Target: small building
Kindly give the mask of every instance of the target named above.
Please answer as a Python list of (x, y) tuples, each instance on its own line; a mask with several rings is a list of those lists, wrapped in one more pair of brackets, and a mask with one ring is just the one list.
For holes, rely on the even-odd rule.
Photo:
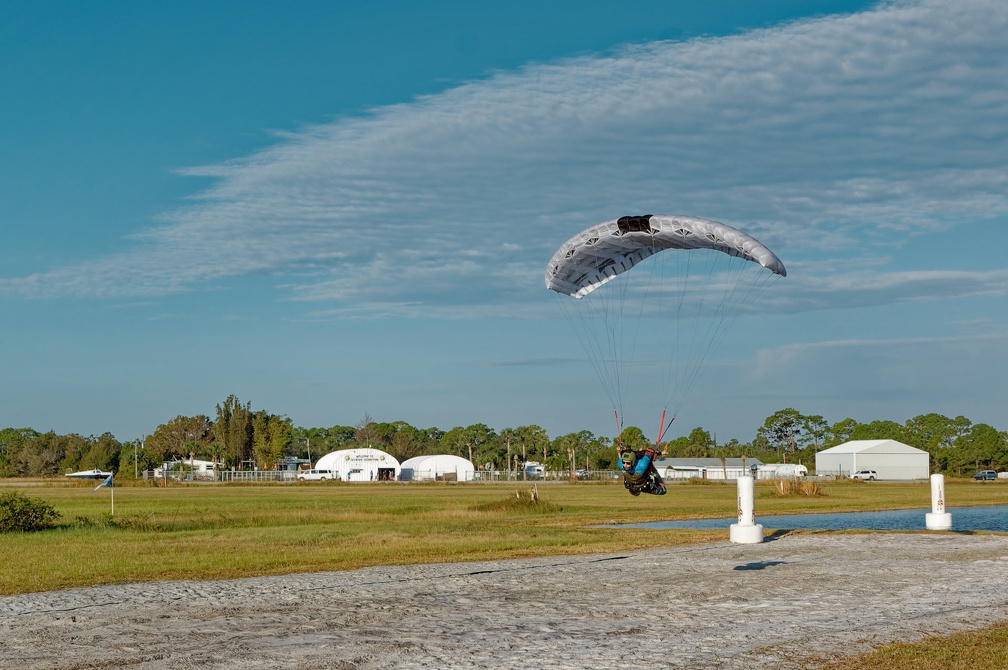
[(397, 459), (384, 451), (372, 448), (354, 448), (331, 452), (319, 458), (315, 465), (315, 469), (322, 470), (328, 470), (339, 473), (339, 479), (343, 481), (360, 482), (397, 480), (400, 476), (400, 465)]
[(408, 459), (401, 464), (401, 481), (473, 481), (475, 477), (475, 468), (472, 462), (462, 457), (446, 454), (420, 456)]
[(846, 477), (860, 470), (874, 470), (880, 480), (913, 480), (928, 479), (930, 475), (930, 458), (927, 452), (894, 440), (854, 440), (821, 451), (816, 454), (816, 474)]
[(307, 459), (303, 459), (295, 456), (284, 456), (278, 463), (279, 469), (285, 471), (296, 471), (304, 469), (311, 469), (311, 461)]
[(715, 480), (735, 480), (744, 475), (754, 475), (762, 463), (759, 459), (734, 457), (725, 459), (724, 464), (720, 458), (660, 458), (655, 460), (654, 465), (659, 474), (665, 479), (672, 480), (697, 478)]
[(802, 464), (773, 463), (760, 465), (756, 472), (755, 479), (795, 479), (804, 477), (808, 475), (808, 469)]
[(216, 478), (216, 474), (219, 464), (215, 462), (191, 458), (192, 459), (180, 459), (164, 462), (160, 468), (155, 470), (153, 476), (157, 479), (163, 479), (166, 475), (177, 479), (184, 478), (189, 478), (201, 480), (211, 480)]

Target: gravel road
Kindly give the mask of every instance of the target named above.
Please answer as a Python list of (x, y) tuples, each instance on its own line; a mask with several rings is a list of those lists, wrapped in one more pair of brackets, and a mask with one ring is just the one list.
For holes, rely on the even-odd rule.
[(1008, 535), (899, 533), (839, 534), (791, 532), (757, 545), (710, 544), (603, 555), (396, 567), (220, 581), (180, 581), (102, 586), (0, 598), (0, 668), (105, 668), (176, 669), (275, 668), (365, 670), (384, 668), (649, 668), (800, 668), (888, 643), (983, 626), (1008, 619)]

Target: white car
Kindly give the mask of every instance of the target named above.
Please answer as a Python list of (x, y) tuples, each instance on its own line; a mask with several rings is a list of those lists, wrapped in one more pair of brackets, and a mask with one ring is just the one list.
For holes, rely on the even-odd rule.
[(872, 470), (860, 470), (850, 475), (850, 479), (860, 480), (865, 481), (863, 480), (874, 481), (877, 479), (877, 473)]
[(330, 470), (318, 469), (313, 469), (300, 472), (297, 477), (299, 481), (322, 481), (338, 479), (338, 474), (337, 474)]

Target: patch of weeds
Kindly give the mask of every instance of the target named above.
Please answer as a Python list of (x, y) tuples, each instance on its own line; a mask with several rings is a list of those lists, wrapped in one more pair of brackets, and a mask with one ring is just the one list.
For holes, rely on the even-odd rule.
[(516, 489), (514, 497), (510, 497), (503, 500), (482, 504), (474, 508), (479, 511), (488, 511), (520, 514), (525, 513), (549, 513), (563, 510), (558, 506), (540, 499), (537, 487), (533, 488), (525, 492)]
[(11, 492), (0, 495), (0, 532), (27, 532), (41, 530), (53, 527), (60, 514), (46, 501), (30, 497), (18, 492)]
[(781, 497), (801, 496), (814, 497), (819, 497), (823, 495), (818, 483), (813, 481), (789, 479), (780, 479), (773, 482), (772, 488), (775, 494)]

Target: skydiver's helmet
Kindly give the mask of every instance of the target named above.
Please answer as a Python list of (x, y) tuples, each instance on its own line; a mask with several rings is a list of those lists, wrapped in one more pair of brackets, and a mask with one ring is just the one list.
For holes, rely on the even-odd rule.
[(620, 456), (622, 468), (623, 470), (628, 471), (632, 470), (636, 464), (637, 460), (636, 454), (632, 451), (624, 451)]

